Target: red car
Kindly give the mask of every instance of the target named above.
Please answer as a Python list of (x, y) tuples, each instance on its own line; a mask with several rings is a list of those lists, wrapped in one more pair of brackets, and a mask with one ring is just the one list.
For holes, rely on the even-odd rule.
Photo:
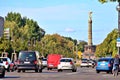
[(49, 70), (54, 68), (58, 68), (57, 67), (60, 62), (61, 56), (60, 54), (49, 54), (47, 58), (47, 69)]

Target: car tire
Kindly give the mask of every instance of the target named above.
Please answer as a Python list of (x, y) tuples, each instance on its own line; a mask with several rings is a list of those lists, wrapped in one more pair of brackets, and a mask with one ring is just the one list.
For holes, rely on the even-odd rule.
[(25, 72), (25, 70), (22, 70), (22, 72)]
[(59, 72), (62, 70), (58, 69), (58, 73)]
[(5, 72), (4, 70), (0, 76), (0, 78), (4, 78), (5, 76)]
[(40, 74), (42, 71), (42, 69), (39, 69)]
[(97, 70), (96, 73), (100, 73), (101, 72)]
[(38, 72), (38, 69), (35, 69), (35, 72)]
[(74, 69), (73, 68), (72, 72), (76, 72), (78, 70)]
[(18, 69), (17, 72), (20, 73), (22, 71)]

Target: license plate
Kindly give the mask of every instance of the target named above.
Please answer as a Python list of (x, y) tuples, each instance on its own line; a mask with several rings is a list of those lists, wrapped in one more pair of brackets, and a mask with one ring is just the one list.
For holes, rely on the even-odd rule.
[(31, 62), (24, 62), (25, 64), (29, 64)]
[(99, 64), (103, 66), (106, 64)]
[(48, 66), (52, 67), (54, 65), (51, 64)]

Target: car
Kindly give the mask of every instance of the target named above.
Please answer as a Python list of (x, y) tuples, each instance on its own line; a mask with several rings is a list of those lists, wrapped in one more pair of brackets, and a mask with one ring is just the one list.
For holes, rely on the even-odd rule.
[(47, 70), (57, 69), (58, 64), (60, 63), (60, 59), (62, 58), (61, 54), (54, 54), (50, 53), (52, 54), (48, 54), (47, 59)]
[(42, 58), (42, 64), (43, 68), (47, 67), (47, 58)]
[(37, 51), (20, 51), (19, 54), (17, 62), (17, 72), (22, 72), (20, 71), (25, 72), (27, 70), (35, 70), (35, 72), (42, 72), (43, 67), (42, 66), (41, 57), (39, 56), (39, 52)]
[(96, 66), (96, 72), (99, 73), (102, 71), (103, 72), (112, 73), (112, 71), (114, 59), (110, 57), (104, 57), (106, 58), (102, 58), (98, 59)]
[(0, 65), (3, 65), (5, 68), (6, 71), (7, 69), (8, 73), (10, 71), (12, 62), (11, 62), (10, 58), (6, 57), (0, 57)]
[(89, 60), (87, 59), (81, 59), (81, 63), (80, 65), (81, 69), (83, 67), (89, 67), (90, 65)]
[[(0, 65), (0, 78), (6, 77), (5, 76), (5, 67), (2, 65)], [(0, 60), (0, 62), (1, 62), (1, 61)]]
[(60, 61), (60, 63), (59, 63), (57, 68), (58, 72), (65, 70), (72, 70), (72, 72), (76, 72), (77, 70), (77, 68), (73, 59), (74, 58), (61, 58)]
[(96, 65), (96, 61), (94, 60), (90, 60), (88, 61), (89, 67), (90, 67), (94, 68)]

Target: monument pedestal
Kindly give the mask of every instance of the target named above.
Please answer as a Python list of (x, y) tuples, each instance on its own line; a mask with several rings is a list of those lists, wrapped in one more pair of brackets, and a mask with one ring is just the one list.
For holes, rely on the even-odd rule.
[(96, 46), (94, 45), (85, 45), (84, 52), (82, 56), (84, 58), (91, 59), (95, 59), (95, 54)]

